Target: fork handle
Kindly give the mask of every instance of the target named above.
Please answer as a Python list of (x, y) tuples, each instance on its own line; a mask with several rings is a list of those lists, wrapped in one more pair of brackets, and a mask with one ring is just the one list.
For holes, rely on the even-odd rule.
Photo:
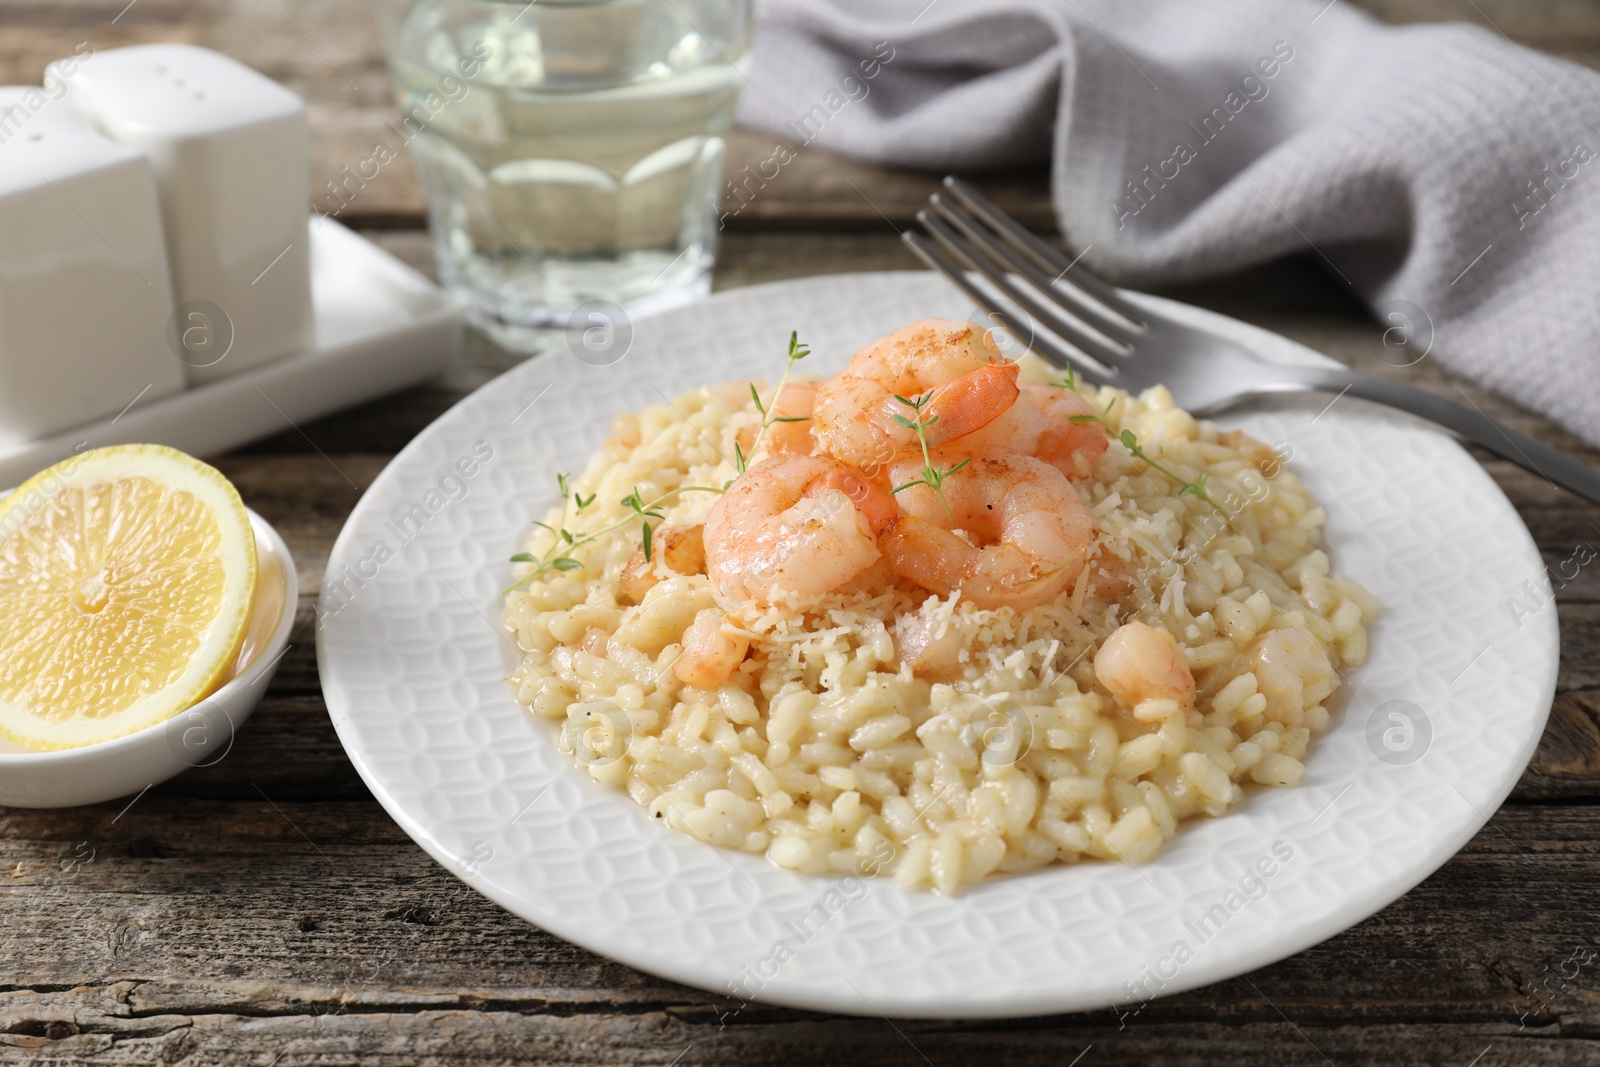
[[(1372, 375), (1341, 369), (1308, 367), (1295, 369), (1292, 379), (1281, 386), (1266, 386), (1261, 392), (1313, 390), (1341, 395), (1345, 393), (1423, 417), (1591, 502), (1600, 505), (1600, 471), (1570, 455), (1491, 418), (1480, 411), (1417, 388)], [(1274, 368), (1274, 377), (1288, 368)]]

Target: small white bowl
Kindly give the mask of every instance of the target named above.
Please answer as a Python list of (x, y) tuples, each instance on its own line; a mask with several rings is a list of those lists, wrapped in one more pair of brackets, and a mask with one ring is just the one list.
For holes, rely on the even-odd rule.
[(258, 552), (258, 583), (249, 629), (229, 680), (197, 705), (164, 721), (113, 740), (66, 750), (38, 751), (0, 739), (0, 805), (33, 808), (58, 808), (98, 803), (138, 792), (190, 768), (215, 764), (230, 752), (235, 735), (269, 685), (289, 638), (298, 597), (298, 576), (288, 548), (276, 530), (256, 513), (249, 512)]

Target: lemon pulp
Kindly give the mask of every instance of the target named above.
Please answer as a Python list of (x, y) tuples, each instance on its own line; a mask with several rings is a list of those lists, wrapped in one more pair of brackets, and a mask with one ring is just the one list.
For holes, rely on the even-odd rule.
[(255, 542), (247, 513), (234, 487), (215, 469), (170, 447), (132, 444), (85, 452), (36, 475), (0, 504), (0, 735), (35, 749), (62, 749), (110, 739), (161, 721), (199, 701), (215, 687), (237, 653), (245, 633), (256, 582)]

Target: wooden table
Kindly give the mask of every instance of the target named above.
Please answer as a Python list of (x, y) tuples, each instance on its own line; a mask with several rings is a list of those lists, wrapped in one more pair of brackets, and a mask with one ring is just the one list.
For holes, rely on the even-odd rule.
[[(1111, 1011), (1004, 1022), (915, 1022), (838, 1018), (782, 1009), (746, 1009), (725, 1029), (717, 1017), (731, 1002), (602, 960), (506, 914), (429, 860), (373, 801), (339, 746), (322, 702), (315, 665), (313, 605), (330, 545), (363, 490), (406, 442), (452, 403), (514, 362), (477, 340), (456, 367), (429, 384), (280, 434), (218, 460), (249, 502), (285, 534), (302, 574), (294, 643), (262, 705), (225, 761), (158, 786), (136, 800), (66, 811), (0, 810), (0, 1057), (118, 1064), (569, 1063), (1003, 1063), (1473, 1064), (1600, 1063), (1600, 651), (1600, 576), (1588, 567), (1555, 595), (1565, 651), (1551, 726), (1510, 801), (1457, 857), (1393, 906), (1327, 943), (1251, 975), (1157, 1002), (1123, 1025)], [(392, 106), (366, 3), (328, 0), (6, 0), (0, 4), (0, 65), (6, 82), (26, 82), (85, 39), (99, 49), (152, 40), (189, 40), (225, 50), (301, 91), (311, 103), (318, 185), (363, 156)], [(845, 270), (917, 268), (894, 233), (932, 186), (931, 176), (880, 171), (809, 151), (732, 224), (715, 274), (718, 288)], [(1456, 384), (1431, 361), (1401, 373), (1377, 360), (1379, 329), (1312, 262), (1293, 262), (1169, 294), (1260, 324), (1355, 365), (1452, 393)], [(1363, 5), (1392, 22), (1459, 18), (1492, 23), (1512, 38), (1600, 66), (1600, 6), (1591, 0), (1371, 0)], [(1522, 513), (1551, 566), (1599, 538), (1600, 512), (1501, 461), (1479, 456)], [(410, 160), (398, 160), (367, 185), (340, 217), (409, 262), (432, 270)], [(1034, 225), (1051, 225), (1042, 171), (988, 177), (989, 192)], [(1484, 410), (1597, 463), (1570, 435), (1463, 382)], [(732, 167), (770, 153), (771, 138), (740, 133)]]

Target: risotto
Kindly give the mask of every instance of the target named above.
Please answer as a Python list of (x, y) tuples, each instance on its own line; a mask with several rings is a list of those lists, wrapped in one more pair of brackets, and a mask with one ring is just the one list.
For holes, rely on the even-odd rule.
[[(1160, 387), (1136, 396), (1059, 380), (1093, 415), (1070, 420), (1111, 445), (1077, 450), (1064, 470), (1092, 525), (1076, 577), (1040, 604), (993, 606), (969, 584), (942, 594), (887, 570), (880, 559), (837, 590), (734, 604), (707, 571), (708, 513), (777, 443), (778, 423), (768, 386), (743, 382), (693, 390), (666, 404), (618, 417), (601, 451), (563, 487), (563, 502), (532, 535), (507, 603), (507, 623), (524, 655), (511, 681), (520, 703), (560, 725), (559, 742), (595, 779), (625, 792), (665, 826), (716, 846), (751, 851), (795, 872), (884, 874), (902, 886), (951, 893), (987, 877), (1091, 858), (1139, 864), (1155, 858), (1186, 818), (1224, 815), (1248, 786), (1295, 787), (1345, 670), (1363, 663), (1376, 600), (1356, 583), (1333, 573), (1320, 539), (1325, 514), (1272, 448), (1189, 416)], [(1117, 686), (1107, 643), (1117, 631), (1174, 647), (1185, 692)], [(687, 648), (711, 649), (726, 679), (713, 686), (679, 664)], [(1051, 382), (1049, 368), (1024, 362), (1023, 381)], [(945, 474), (952, 495), (971, 467)]]

